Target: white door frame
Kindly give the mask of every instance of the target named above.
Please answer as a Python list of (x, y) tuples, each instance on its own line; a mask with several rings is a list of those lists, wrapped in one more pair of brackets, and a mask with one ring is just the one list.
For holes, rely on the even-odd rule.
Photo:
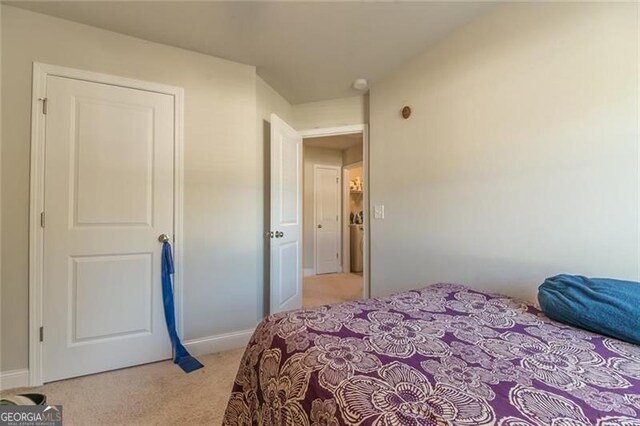
[(173, 240), (175, 271), (174, 284), (177, 330), (179, 335), (183, 335), (182, 307), (183, 297), (183, 222), (183, 109), (184, 89), (177, 87), (104, 74), (34, 62), (33, 67), (31, 129), (30, 187), (29, 236), (29, 386), (38, 386), (42, 384), (43, 370), (42, 345), (39, 338), (40, 328), (43, 324), (43, 277), (44, 233), (41, 224), (41, 214), (44, 210), (44, 199), (45, 135), (45, 117), (43, 113), (43, 100), (46, 96), (46, 86), (47, 76), (55, 76), (153, 92), (174, 96), (174, 219)]
[[(342, 183), (343, 193), (343, 205), (342, 212), (343, 220), (342, 231), (343, 235), (342, 244), (342, 248), (343, 272), (350, 272), (350, 200), (351, 195), (350, 192), (349, 171), (362, 166), (364, 172), (363, 161), (359, 161), (342, 167), (342, 171), (343, 179)], [(364, 197), (363, 199), (363, 207), (364, 205)]]
[(355, 134), (362, 134), (363, 138), (363, 174), (364, 186), (363, 201), (364, 223), (364, 243), (363, 266), (363, 298), (368, 298), (370, 295), (370, 268), (369, 264), (370, 256), (370, 221), (371, 223), (369, 200), (369, 145), (368, 124), (357, 124), (353, 125), (335, 127), (311, 129), (299, 131), (303, 138), (322, 137)]
[[(342, 189), (342, 178), (341, 167), (339, 166), (320, 164), (314, 164), (313, 171), (314, 175), (313, 196), (313, 224), (314, 228), (313, 236), (314, 258), (314, 273), (317, 274), (317, 257), (318, 253), (317, 240), (317, 192), (318, 194), (316, 176), (318, 167), (319, 168), (331, 169), (336, 170), (338, 178), (339, 178), (338, 187)], [(338, 190), (338, 238), (340, 242), (338, 245), (338, 273), (342, 268), (342, 261), (343, 257), (342, 248), (342, 238), (340, 238), (342, 231), (342, 216), (341, 212), (343, 203), (342, 198), (342, 191)]]

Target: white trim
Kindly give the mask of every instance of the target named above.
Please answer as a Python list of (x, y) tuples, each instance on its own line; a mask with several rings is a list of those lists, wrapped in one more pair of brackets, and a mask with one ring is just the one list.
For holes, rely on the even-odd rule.
[(342, 126), (336, 127), (311, 129), (301, 130), (297, 132), (304, 138), (315, 137), (335, 136), (350, 134), (364, 133), (365, 129), (368, 126), (365, 124), (358, 124), (354, 125)]
[(303, 271), (304, 277), (313, 276), (315, 276), (315, 269), (313, 268), (304, 268)]
[(204, 338), (188, 340), (183, 343), (190, 353), (195, 356), (219, 352), (245, 347), (248, 343), (255, 329), (255, 328), (206, 337)]
[(350, 273), (350, 232), (349, 228), (350, 222), (350, 193), (349, 170), (347, 167), (343, 166), (342, 173), (343, 177), (342, 182), (342, 196), (343, 200), (342, 211), (341, 213), (343, 217), (342, 232), (342, 238), (341, 242), (342, 248), (342, 273)]
[[(361, 167), (364, 169), (362, 160), (348, 165), (343, 166), (343, 207), (342, 211), (343, 217), (343, 223), (342, 227), (343, 237), (342, 243), (343, 249), (343, 253), (342, 257), (343, 261), (343, 273), (350, 273), (350, 214), (350, 209), (351, 195), (349, 177), (349, 171), (356, 168)], [(362, 201), (364, 206), (364, 197)], [(364, 173), (363, 175), (363, 181), (364, 179)]]
[(369, 128), (367, 124), (358, 124), (346, 126), (303, 130), (298, 132), (305, 138), (316, 137), (331, 136), (362, 133), (363, 137), (363, 177), (365, 185), (363, 197), (364, 225), (364, 236), (365, 250), (363, 261), (363, 298), (370, 298), (370, 256), (371, 246), (370, 242), (371, 238), (370, 227), (371, 220), (370, 213), (369, 196), (370, 192), (369, 167)]
[(41, 112), (40, 98), (46, 97), (46, 76), (56, 76), (131, 88), (170, 95), (174, 97), (174, 239), (173, 244), (176, 269), (174, 281), (177, 330), (179, 334), (183, 334), (182, 308), (183, 298), (183, 191), (183, 134), (184, 112), (184, 89), (167, 85), (63, 67), (34, 62), (33, 67), (31, 152), (30, 172), (29, 259), (29, 386), (42, 385), (43, 369), (42, 345), (39, 341), (39, 327), (43, 325), (42, 308), (43, 283), (42, 279), (43, 261), (43, 230), (40, 226), (40, 212), (44, 209), (45, 117)]
[[(317, 163), (313, 165), (313, 227), (314, 266), (314, 271), (318, 271), (317, 258), (318, 254), (317, 241), (317, 213), (316, 209), (317, 205), (317, 185), (318, 181), (317, 176), (317, 171), (321, 168), (334, 170), (337, 172), (337, 176), (339, 180), (337, 183), (338, 188), (342, 189), (342, 183), (341, 166), (329, 165)], [(337, 227), (339, 244), (338, 245), (338, 252), (336, 269), (336, 273), (341, 272), (342, 266), (342, 240), (340, 237), (342, 226), (342, 202), (341, 191), (339, 190), (337, 194), (338, 202), (338, 229)]]
[(364, 183), (363, 200), (364, 230), (364, 244), (363, 267), (363, 296), (365, 299), (370, 297), (371, 279), (370, 259), (371, 253), (371, 235), (370, 228), (372, 216), (370, 214), (370, 180), (369, 176), (370, 168), (370, 159), (369, 155), (370, 151), (369, 140), (369, 127), (365, 126), (363, 130), (363, 179)]
[(175, 312), (177, 333), (182, 338), (184, 334), (183, 307), (184, 293), (184, 239), (183, 241), (184, 207), (184, 89), (179, 87), (174, 87), (174, 157), (174, 223), (173, 250), (174, 264), (177, 265), (174, 269), (173, 283)]
[(6, 390), (16, 388), (25, 387), (29, 386), (29, 369), (17, 369), (15, 370), (4, 371), (0, 372), (0, 390)]
[(34, 63), (33, 67), (31, 148), (30, 174), (29, 253), (29, 384), (33, 386), (42, 385), (42, 346), (39, 340), (39, 328), (42, 324), (42, 297), (43, 287), (42, 280), (43, 258), (43, 231), (38, 222), (40, 214), (43, 210), (44, 198), (44, 164), (45, 120), (40, 110), (41, 106), (39, 98), (46, 95), (46, 72), (38, 63)]

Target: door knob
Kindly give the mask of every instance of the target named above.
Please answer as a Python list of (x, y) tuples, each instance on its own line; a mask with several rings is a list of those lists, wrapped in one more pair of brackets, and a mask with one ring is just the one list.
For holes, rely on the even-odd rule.
[(170, 242), (170, 237), (166, 234), (162, 234), (158, 236), (158, 241), (162, 243), (169, 242)]
[(317, 228), (321, 229), (319, 228), (322, 228), (322, 226), (323, 225), (319, 224), (318, 223)]
[(276, 238), (280, 238), (284, 236), (284, 233), (280, 231), (276, 231), (275, 236)]

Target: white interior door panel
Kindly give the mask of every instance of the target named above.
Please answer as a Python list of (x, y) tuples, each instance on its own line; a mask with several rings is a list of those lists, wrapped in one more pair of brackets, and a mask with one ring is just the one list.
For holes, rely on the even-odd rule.
[(44, 287), (43, 321), (45, 325), (43, 347), (43, 380), (46, 382), (171, 358), (171, 347), (164, 322), (160, 275), (161, 246), (156, 237), (161, 233), (173, 234), (174, 124), (174, 98), (170, 95), (62, 77), (47, 76), (48, 111), (46, 118), (44, 265)]
[(270, 313), (302, 308), (302, 189), (302, 137), (290, 126), (276, 115), (271, 113), (271, 201), (270, 212), (271, 216), (270, 245)]

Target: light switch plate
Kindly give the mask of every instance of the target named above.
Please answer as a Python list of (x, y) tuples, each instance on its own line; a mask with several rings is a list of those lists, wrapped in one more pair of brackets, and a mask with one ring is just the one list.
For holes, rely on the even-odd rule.
[(384, 205), (375, 205), (374, 208), (374, 218), (377, 219), (384, 219), (384, 214), (385, 216), (384, 209)]

